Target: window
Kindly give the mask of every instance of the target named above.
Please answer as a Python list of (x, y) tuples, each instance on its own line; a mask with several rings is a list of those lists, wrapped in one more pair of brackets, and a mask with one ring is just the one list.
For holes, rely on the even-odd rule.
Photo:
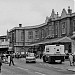
[(35, 32), (35, 37), (36, 39), (40, 37), (39, 36), (38, 34), (39, 34), (37, 29)]
[(54, 37), (54, 26), (52, 24), (52, 37)]
[(49, 27), (49, 33), (50, 37), (54, 37), (54, 27), (55, 26), (51, 25)]
[(4, 42), (4, 39), (1, 39), (2, 42)]
[(24, 31), (22, 31), (21, 34), (21, 41), (24, 41)]
[(5, 40), (6, 41), (8, 41), (7, 37)]
[(32, 39), (33, 37), (34, 36), (29, 36), (28, 39)]
[(49, 48), (46, 48), (46, 52), (49, 52)]
[(45, 31), (45, 36), (48, 36), (49, 34), (49, 28), (47, 27)]
[(30, 31), (28, 33), (28, 39), (32, 39), (33, 37), (33, 33), (34, 32)]
[(42, 33), (41, 34), (42, 38), (44, 38), (44, 29), (42, 29)]
[(50, 24), (49, 29), (49, 35), (51, 36), (52, 31), (51, 28), (52, 26)]
[(73, 22), (73, 31), (75, 31), (75, 19)]
[(55, 35), (58, 35), (58, 24), (55, 24)]
[(33, 35), (33, 33), (34, 32), (30, 31), (29, 30), (28, 35)]
[(13, 44), (15, 40), (14, 36), (14, 32), (12, 32), (12, 40)]
[(65, 34), (66, 32), (66, 23), (64, 21), (62, 24), (62, 34)]

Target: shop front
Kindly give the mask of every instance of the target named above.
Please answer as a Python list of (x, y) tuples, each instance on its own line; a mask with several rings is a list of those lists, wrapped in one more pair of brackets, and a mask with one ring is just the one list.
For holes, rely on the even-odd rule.
[[(40, 53), (40, 52), (43, 52), (44, 51), (45, 45), (64, 45), (64, 51), (65, 53), (73, 53), (74, 52), (74, 47), (75, 47), (74, 43), (75, 44), (74, 41), (70, 38), (66, 36), (66, 37), (62, 37), (62, 38), (49, 39), (49, 40), (46, 40), (38, 43), (32, 44), (30, 45), (33, 51), (36, 49), (36, 51)], [(40, 51), (40, 52), (39, 52)]]
[(0, 53), (6, 53), (8, 51), (9, 47), (6, 45), (0, 45)]

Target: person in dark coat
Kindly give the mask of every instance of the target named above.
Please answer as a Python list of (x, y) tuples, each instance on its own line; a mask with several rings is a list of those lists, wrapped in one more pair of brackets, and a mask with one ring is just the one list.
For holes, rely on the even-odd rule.
[(69, 55), (70, 66), (74, 65), (73, 64), (73, 57), (72, 53), (70, 54)]
[(2, 60), (1, 55), (0, 58), (0, 74), (1, 72)]
[(11, 66), (11, 62), (14, 66), (13, 55), (14, 54), (10, 54), (10, 59), (9, 66)]
[(73, 54), (73, 64), (74, 66), (75, 58), (75, 51)]

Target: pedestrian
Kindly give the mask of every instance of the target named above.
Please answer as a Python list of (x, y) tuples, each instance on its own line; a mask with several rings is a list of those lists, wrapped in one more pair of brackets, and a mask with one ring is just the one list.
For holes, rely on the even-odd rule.
[(11, 62), (14, 66), (14, 63), (13, 58), (14, 58), (12, 53), (11, 53), (9, 58), (10, 58), (9, 66), (11, 66)]
[(74, 65), (73, 64), (73, 57), (72, 53), (70, 54), (69, 55), (70, 66)]
[(8, 55), (8, 63), (10, 63), (10, 55)]
[(73, 54), (73, 64), (74, 66), (75, 58), (75, 51)]
[(0, 58), (0, 74), (1, 72), (2, 60), (1, 55)]
[(40, 55), (40, 60), (42, 57), (42, 52)]
[(75, 55), (73, 55), (73, 64), (74, 66), (75, 59)]

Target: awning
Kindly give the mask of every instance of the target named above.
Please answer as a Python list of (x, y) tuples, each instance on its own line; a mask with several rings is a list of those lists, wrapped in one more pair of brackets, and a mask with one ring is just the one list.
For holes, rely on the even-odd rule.
[(70, 39), (72, 38), (70, 38), (66, 36), (66, 37), (54, 39), (53, 39), (49, 42), (71, 42), (74, 41)]
[(40, 44), (38, 43), (33, 43), (35, 44), (26, 45), (24, 46), (30, 47), (28, 46), (32, 47), (30, 46), (36, 46)]
[(66, 42), (64, 43), (68, 42), (72, 42), (74, 40), (70, 40), (72, 39), (70, 38), (66, 36), (66, 37), (61, 38), (51, 39), (37, 43), (31, 44), (27, 46), (34, 46), (42, 44), (54, 43), (61, 42)]

